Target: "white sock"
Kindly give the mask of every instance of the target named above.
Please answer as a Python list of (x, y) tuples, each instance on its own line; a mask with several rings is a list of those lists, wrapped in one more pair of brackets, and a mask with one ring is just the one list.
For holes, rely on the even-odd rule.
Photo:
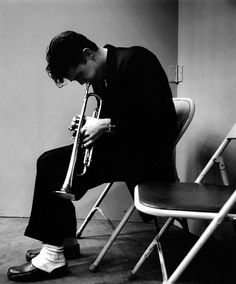
[(66, 265), (66, 260), (63, 251), (64, 251), (63, 246), (60, 247), (47, 244), (43, 244), (40, 253), (35, 257), (31, 261), (34, 266), (49, 273), (55, 269), (63, 266)]

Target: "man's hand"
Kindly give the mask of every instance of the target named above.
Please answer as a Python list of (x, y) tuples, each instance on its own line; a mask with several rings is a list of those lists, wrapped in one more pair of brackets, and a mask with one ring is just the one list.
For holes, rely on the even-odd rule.
[[(80, 134), (82, 136), (83, 146), (87, 148), (87, 147), (91, 147), (96, 140), (103, 134), (108, 132), (109, 131), (110, 119), (99, 119), (87, 116), (84, 119), (84, 125), (81, 127)], [(75, 138), (77, 132), (78, 126), (80, 119), (80, 115), (75, 115), (77, 116), (74, 116), (70, 125), (68, 129), (73, 132), (72, 134), (72, 138)]]
[(77, 132), (78, 126), (80, 119), (80, 115), (77, 115), (73, 117), (70, 125), (68, 128), (69, 131), (73, 132), (72, 135), (71, 139), (72, 137), (72, 139), (75, 138)]
[(86, 117), (86, 121), (82, 128), (81, 129), (81, 134), (83, 138), (84, 147), (91, 147), (93, 144), (100, 136), (109, 131), (109, 127), (111, 120), (109, 119), (99, 119), (91, 117)]

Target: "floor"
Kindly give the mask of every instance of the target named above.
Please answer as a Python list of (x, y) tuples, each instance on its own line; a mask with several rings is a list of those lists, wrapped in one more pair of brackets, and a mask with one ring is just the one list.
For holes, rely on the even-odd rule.
[[(95, 273), (91, 273), (88, 268), (104, 245), (111, 231), (111, 229), (105, 221), (92, 220), (87, 227), (79, 241), (81, 248), (81, 257), (75, 260), (69, 261), (69, 267), (68, 272), (63, 278), (43, 281), (39, 283), (50, 284), (58, 284), (62, 283), (71, 284), (77, 283), (88, 284), (108, 284), (112, 283), (117, 284), (147, 284), (162, 283), (157, 252), (153, 251), (149, 258), (140, 269), (137, 274), (135, 279), (131, 281), (127, 279), (127, 273), (134, 265), (155, 234), (154, 233), (152, 224), (136, 223), (128, 223), (99, 266), (99, 270)], [(234, 262), (222, 245), (211, 239), (203, 250), (181, 277), (178, 283), (197, 284), (209, 283), (216, 284), (230, 284), (236, 283), (236, 278), (232, 272), (232, 268)], [(27, 222), (27, 218), (0, 218), (0, 228), (1, 232), (0, 243), (0, 284), (9, 283), (13, 283), (6, 278), (6, 272), (9, 266), (19, 265), (25, 262), (24, 256), (27, 249), (38, 247), (40, 242), (22, 236)], [(163, 240), (164, 250), (167, 256), (166, 259), (170, 271), (174, 268), (179, 258), (183, 256), (187, 247), (196, 240), (195, 236), (189, 234), (185, 234), (177, 227), (173, 225), (168, 236)], [(82, 220), (78, 220), (78, 227), (82, 222)]]

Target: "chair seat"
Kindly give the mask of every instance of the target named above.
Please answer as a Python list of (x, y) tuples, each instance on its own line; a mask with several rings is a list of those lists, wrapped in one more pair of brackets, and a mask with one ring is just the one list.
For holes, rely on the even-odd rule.
[[(228, 186), (221, 185), (190, 183), (183, 183), (179, 182), (173, 183), (166, 183), (151, 182), (138, 185), (139, 199), (142, 205), (156, 209), (181, 210), (203, 212), (218, 212), (224, 204), (236, 188)], [(231, 215), (236, 213), (236, 205), (234, 205), (230, 211)]]

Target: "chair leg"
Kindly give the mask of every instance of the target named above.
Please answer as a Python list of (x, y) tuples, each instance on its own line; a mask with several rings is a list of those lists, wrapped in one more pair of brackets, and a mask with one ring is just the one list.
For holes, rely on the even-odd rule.
[(170, 284), (175, 283), (177, 279), (178, 279), (189, 264), (196, 255), (207, 241), (220, 224), (222, 223), (225, 217), (232, 207), (236, 201), (236, 189), (234, 192), (219, 212), (213, 219), (195, 244), (182, 261), (176, 269), (172, 274), (166, 283), (166, 284)]
[(176, 218), (176, 219), (180, 224), (185, 232), (188, 233), (189, 233), (189, 229), (187, 219), (185, 218)]
[(132, 214), (134, 212), (135, 208), (134, 204), (132, 204), (122, 219), (119, 224), (116, 228), (113, 233), (110, 237), (108, 241), (101, 251), (96, 259), (93, 264), (90, 265), (89, 269), (92, 273), (93, 272), (97, 271), (97, 268), (100, 262), (103, 258), (107, 252), (118, 235)]
[(168, 219), (164, 225), (162, 227), (159, 232), (148, 247), (139, 260), (135, 266), (132, 271), (129, 272), (128, 277), (130, 280), (134, 278), (136, 273), (144, 262), (149, 256), (150, 254), (153, 250), (156, 245), (157, 245), (159, 258), (160, 259), (162, 274), (164, 280), (168, 279), (167, 278), (166, 266), (165, 265), (164, 258), (161, 247), (160, 242), (158, 241), (173, 223), (174, 222), (174, 218), (168, 218)]
[(99, 211), (108, 223), (112, 228), (113, 230), (114, 228), (114, 226), (110, 220), (103, 214), (102, 210), (98, 207), (101, 203), (110, 189), (113, 183), (112, 181), (110, 184), (109, 182), (99, 197), (94, 205), (85, 219), (80, 227), (77, 231), (76, 236), (77, 239), (80, 238), (81, 235), (83, 231), (87, 225), (94, 215), (96, 211)]
[(154, 219), (154, 228), (156, 233), (158, 233), (160, 230), (157, 219), (157, 217), (154, 217), (153, 221)]

